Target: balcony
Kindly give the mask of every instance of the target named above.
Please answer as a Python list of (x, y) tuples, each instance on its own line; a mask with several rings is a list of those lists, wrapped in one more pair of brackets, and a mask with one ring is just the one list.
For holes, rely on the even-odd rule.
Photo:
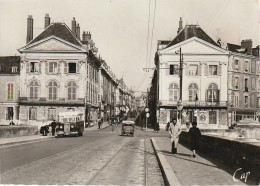
[(29, 97), (19, 97), (19, 104), (22, 105), (27, 105), (49, 106), (84, 106), (85, 104), (85, 98), (78, 98), (74, 100), (68, 100), (68, 98), (62, 98), (50, 99), (46, 97), (31, 98)]
[[(194, 109), (197, 108), (226, 108), (228, 106), (227, 101), (219, 101), (215, 102), (203, 101), (196, 101), (198, 102), (192, 101), (183, 101), (183, 104), (184, 108)], [(176, 107), (177, 105), (177, 101), (161, 100), (160, 99), (158, 107)]]

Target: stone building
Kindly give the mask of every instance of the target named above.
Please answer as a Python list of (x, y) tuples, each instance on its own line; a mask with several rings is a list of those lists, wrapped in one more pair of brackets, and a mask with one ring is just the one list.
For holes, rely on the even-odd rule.
[(230, 44), (232, 43), (227, 43), (227, 48), (231, 53), (229, 59), (228, 74), (229, 76), (228, 85), (229, 107), (229, 117), (232, 124), (239, 122), (249, 122), (260, 121), (260, 114), (259, 110), (260, 106), (260, 84), (259, 75), (260, 71), (259, 60), (259, 46), (257, 51), (257, 47), (252, 49), (252, 40), (243, 40), (240, 45)]
[(0, 124), (3, 125), (8, 125), (12, 120), (15, 124), (19, 123), (19, 107), (18, 100), (19, 96), (19, 92), (20, 64), (20, 57), (18, 56), (7, 56), (3, 57), (0, 57), (0, 85), (1, 89), (0, 94)]
[(205, 33), (199, 25), (187, 25), (182, 29), (180, 30), (175, 38), (171, 41), (160, 41), (164, 46), (158, 45), (158, 50), (155, 57), (155, 61), (157, 76), (157, 86), (157, 119), (161, 125), (165, 125), (173, 118), (177, 118), (177, 103), (180, 98), (180, 80), (179, 76), (180, 58), (180, 48), (183, 55), (182, 64), (183, 64), (182, 83), (182, 98), (183, 108), (182, 121), (183, 123), (197, 120), (199, 127), (204, 128), (227, 128), (227, 100), (227, 78), (228, 76), (227, 71), (229, 52), (223, 49), (211, 38)]

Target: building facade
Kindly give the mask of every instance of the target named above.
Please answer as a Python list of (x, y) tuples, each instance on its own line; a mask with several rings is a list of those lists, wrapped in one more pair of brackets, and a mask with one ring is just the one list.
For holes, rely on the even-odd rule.
[(241, 45), (237, 45), (228, 43), (227, 48), (231, 53), (229, 60), (228, 72), (229, 76), (228, 86), (229, 106), (229, 117), (232, 124), (241, 122), (243, 123), (260, 121), (260, 85), (259, 74), (260, 70), (259, 61), (259, 52), (252, 52), (256, 49), (252, 48), (252, 40), (242, 40)]
[[(162, 125), (164, 125), (172, 120), (172, 118), (178, 118), (177, 113), (177, 103), (180, 98), (180, 90), (182, 90), (182, 100), (183, 105), (182, 118), (182, 123), (197, 121), (200, 128), (227, 128), (227, 108), (228, 104), (227, 91), (227, 72), (229, 52), (223, 49), (214, 41), (197, 25), (186, 25), (178, 34), (167, 46), (157, 51), (155, 61), (157, 76), (157, 116), (158, 122)], [(182, 82), (180, 82), (180, 58), (182, 62)], [(179, 88), (181, 84), (183, 88)]]
[(4, 57), (0, 57), (0, 85), (1, 89), (0, 94), (0, 123), (3, 125), (7, 125), (12, 121), (16, 124), (20, 123), (19, 122), (19, 106), (18, 102), (19, 94), (20, 82), (19, 84), (20, 78), (20, 57), (18, 56), (8, 56)]

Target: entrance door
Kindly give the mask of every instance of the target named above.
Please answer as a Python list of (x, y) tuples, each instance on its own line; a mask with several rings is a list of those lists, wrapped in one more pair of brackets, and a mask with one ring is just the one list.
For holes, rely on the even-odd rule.
[(13, 114), (14, 116), (13, 107), (7, 107), (6, 110), (6, 120), (13, 120)]
[(217, 124), (217, 115), (216, 111), (209, 111), (209, 124)]

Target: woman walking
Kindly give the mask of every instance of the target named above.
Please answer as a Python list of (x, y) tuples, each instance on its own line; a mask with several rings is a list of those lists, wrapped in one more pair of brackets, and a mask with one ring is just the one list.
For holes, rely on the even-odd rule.
[(198, 127), (197, 129), (197, 122), (195, 121), (196, 122), (192, 122), (192, 129), (191, 127), (189, 131), (190, 137), (190, 147), (193, 153), (193, 158), (197, 157), (196, 156), (196, 150), (198, 150), (199, 144), (199, 140), (201, 136), (201, 132), (200, 131)]
[(179, 135), (181, 134), (181, 129), (179, 125), (178, 126), (177, 122), (175, 118), (173, 120), (172, 118), (172, 123), (170, 123), (169, 130), (169, 132), (171, 136), (172, 149), (172, 153), (175, 154), (177, 153), (177, 147), (179, 139)]

